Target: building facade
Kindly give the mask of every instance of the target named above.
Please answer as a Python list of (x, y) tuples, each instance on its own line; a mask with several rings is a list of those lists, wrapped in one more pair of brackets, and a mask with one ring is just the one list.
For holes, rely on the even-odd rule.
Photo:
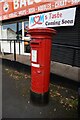
[[(80, 16), (79, 7), (80, 1), (78, 0), (48, 0), (43, 2), (42, 0), (22, 0), (11, 0), (14, 2), (9, 2), (9, 0), (4, 1), (1, 2), (0, 0), (0, 6), (3, 6), (2, 7), (2, 15), (0, 12), (0, 20), (2, 21), (1, 30), (1, 31), (10, 30), (15, 32), (16, 37), (15, 38), (13, 34), (9, 39), (9, 37), (4, 40), (14, 40), (14, 38), (19, 41), (20, 39), (20, 50), (18, 46), (18, 41), (16, 46), (17, 52), (17, 54), (21, 54), (28, 55), (30, 54), (29, 40), (27, 36), (27, 28), (44, 27), (49, 27), (54, 29), (57, 30), (57, 34), (54, 39), (53, 37), (52, 46), (51, 61), (56, 63), (60, 63), (66, 66), (66, 65), (70, 65), (70, 66), (79, 68), (80, 66), (80, 50), (79, 31), (80, 27), (79, 24)], [(27, 40), (28, 43), (26, 44), (25, 42), (21, 42), (21, 40)], [(5, 46), (6, 45), (2, 45), (5, 47), (1, 49), (4, 49), (6, 53)], [(11, 53), (14, 51), (12, 50), (7, 51)], [(77, 78), (74, 79), (78, 79), (78, 76)], [(3, 39), (5, 38), (0, 38)], [(64, 74), (63, 76), (65, 76)], [(1, 10), (1, 7), (0, 8)]]

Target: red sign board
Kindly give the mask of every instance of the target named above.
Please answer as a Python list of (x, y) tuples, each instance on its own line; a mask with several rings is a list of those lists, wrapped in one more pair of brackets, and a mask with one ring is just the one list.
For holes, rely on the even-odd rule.
[(0, 20), (4, 20), (13, 18), (27, 15), (37, 13), (46, 11), (53, 10), (66, 7), (77, 5), (80, 3), (79, 0), (0, 0)]

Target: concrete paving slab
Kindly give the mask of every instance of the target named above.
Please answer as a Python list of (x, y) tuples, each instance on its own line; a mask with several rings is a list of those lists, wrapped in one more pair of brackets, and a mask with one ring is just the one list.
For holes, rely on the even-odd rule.
[[(80, 76), (79, 78), (80, 68), (78, 67), (69, 65), (57, 62), (51, 61), (51, 68), (50, 72), (56, 74), (56, 75), (60, 75), (61, 76), (72, 80), (78, 82), (80, 82)], [(26, 65), (30, 65), (29, 66), (31, 65), (30, 60), (30, 55), (18, 55), (17, 53), (16, 57), (16, 61), (17, 61)], [(1, 55), (0, 53), (0, 58), (7, 59), (13, 61), (14, 61), (14, 54), (7, 54)]]
[[(7, 67), (3, 65), (2, 74), (2, 78), (3, 84), (2, 88), (3, 92), (1, 93), (3, 93), (2, 100), (3, 100), (2, 107), (2, 114), (3, 118), (78, 118), (78, 115), (77, 110), (73, 109), (69, 110), (65, 110), (67, 109), (61, 104), (57, 101), (51, 97), (50, 96), (50, 100), (49, 103), (45, 106), (39, 106), (33, 105), (30, 101), (30, 78), (29, 78), (26, 80), (24, 80), (23, 76), (21, 79), (23, 80), (18, 79), (20, 80), (15, 80), (15, 78), (13, 77), (11, 77), (11, 69), (9, 74), (7, 71), (10, 68), (7, 68)], [(21, 92), (25, 87), (27, 88), (26, 93), (27, 94), (22, 96)]]

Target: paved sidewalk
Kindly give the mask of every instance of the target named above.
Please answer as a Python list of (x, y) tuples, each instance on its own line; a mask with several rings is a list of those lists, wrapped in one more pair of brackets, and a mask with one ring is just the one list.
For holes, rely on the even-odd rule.
[[(63, 77), (70, 79), (74, 81), (75, 81), (79, 82), (80, 80), (80, 78), (78, 74), (80, 72), (80, 68), (78, 67), (73, 66), (65, 64), (64, 64), (57, 62), (51, 61), (51, 67), (50, 72)], [(30, 66), (30, 56), (28, 55), (16, 55), (16, 61), (18, 61), (19, 62)], [(0, 58), (8, 59), (12, 61), (14, 61), (14, 54), (3, 54), (5, 55), (0, 55)]]
[[(16, 61), (18, 61), (19, 62), (30, 66), (30, 56), (28, 55), (16, 55)], [(9, 60), (14, 61), (14, 54), (9, 54), (1, 55), (0, 53), (0, 58), (8, 59)]]
[[(45, 106), (39, 106), (33, 105), (30, 101), (30, 75), (29, 77), (27, 72), (26, 75), (19, 72), (15, 70), (15, 71), (11, 68), (7, 66), (7, 68), (3, 63), (2, 74), (3, 88), (2, 86), (3, 94), (3, 109), (2, 114), (3, 118), (74, 118), (76, 119), (78, 117), (77, 110), (71, 107), (71, 108), (67, 106), (63, 103), (68, 101), (62, 101), (60, 104), (60, 100), (64, 100), (69, 99), (73, 100), (75, 98), (71, 98), (69, 97), (74, 95), (76, 95), (76, 91), (72, 90), (59, 86), (54, 85), (50, 85), (50, 99), (49, 104), (48, 104)], [(24, 77), (25, 75), (25, 79)], [(67, 98), (68, 96), (69, 98)], [(65, 96), (65, 99), (64, 98)]]

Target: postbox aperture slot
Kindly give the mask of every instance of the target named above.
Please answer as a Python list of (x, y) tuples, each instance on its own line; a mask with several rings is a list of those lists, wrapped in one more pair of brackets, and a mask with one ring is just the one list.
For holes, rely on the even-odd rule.
[(39, 45), (39, 43), (33, 42), (31, 42), (31, 45)]
[(42, 41), (31, 41), (31, 43), (29, 43), (33, 46), (37, 46), (35, 47), (40, 46), (41, 42)]

